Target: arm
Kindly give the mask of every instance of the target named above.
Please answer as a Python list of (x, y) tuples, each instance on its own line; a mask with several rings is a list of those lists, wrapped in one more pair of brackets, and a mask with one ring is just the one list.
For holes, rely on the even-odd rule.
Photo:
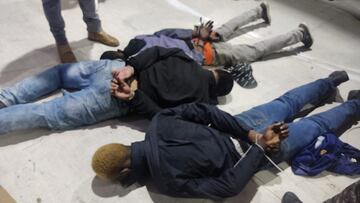
[(135, 70), (135, 74), (150, 67), (155, 63), (160, 60), (164, 59), (170, 56), (182, 51), (181, 49), (175, 48), (168, 49), (168, 48), (159, 47), (155, 46), (147, 49), (143, 51), (137, 55), (128, 59), (127, 64), (132, 66)]
[(166, 35), (165, 36), (177, 39), (186, 40), (191, 40), (193, 38), (194, 34), (194, 30), (188, 29), (164, 29), (154, 33), (154, 35), (158, 36), (162, 35)]
[(219, 131), (227, 133), (237, 138), (247, 141), (249, 142), (248, 135), (251, 130), (251, 128), (244, 123), (227, 113), (218, 109), (217, 107), (210, 105), (198, 103), (189, 103), (191, 104), (186, 104), (173, 108), (165, 110), (161, 113), (177, 115), (181, 117), (186, 120), (207, 125), (211, 124), (212, 127), (218, 129)]
[(257, 142), (262, 148), (271, 153), (276, 152), (280, 150), (280, 142), (287, 138), (289, 131), (288, 126), (282, 122), (273, 124), (268, 126), (264, 134), (260, 134), (253, 130), (239, 119), (237, 119), (233, 116), (219, 109), (215, 106), (210, 105), (206, 104), (196, 103), (191, 103), (189, 104), (184, 104), (177, 107), (165, 110), (162, 113), (170, 115), (177, 115), (181, 117), (186, 120), (206, 125), (210, 125), (214, 128), (222, 132), (228, 133), (233, 137), (237, 139), (241, 139), (249, 143), (253, 143)]
[(135, 95), (129, 102), (130, 107), (135, 110), (135, 112), (140, 114), (144, 114), (150, 119), (158, 112), (161, 110), (161, 107), (160, 107), (150, 98), (144, 93), (140, 90), (139, 89), (135, 91)]
[(111, 94), (118, 99), (119, 99), (128, 103), (131, 109), (135, 110), (136, 113), (145, 114), (147, 117), (152, 118), (155, 114), (161, 110), (161, 108), (150, 98), (137, 87), (137, 80), (133, 79), (127, 83), (122, 81), (122, 80), (113, 79), (111, 83)]
[(176, 196), (183, 196), (202, 198), (207, 198), (218, 199), (225, 198), (237, 195), (246, 186), (249, 181), (257, 171), (259, 165), (264, 157), (264, 153), (261, 148), (254, 145), (252, 147), (243, 159), (232, 168), (225, 170), (219, 177), (215, 177), (194, 179), (188, 179), (180, 181), (182, 182), (186, 182), (183, 191), (179, 191), (181, 194), (173, 194)]

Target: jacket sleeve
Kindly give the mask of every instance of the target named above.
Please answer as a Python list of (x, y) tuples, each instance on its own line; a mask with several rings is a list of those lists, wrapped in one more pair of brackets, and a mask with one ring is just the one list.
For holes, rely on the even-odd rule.
[(133, 99), (129, 101), (130, 108), (136, 112), (136, 113), (143, 114), (150, 119), (158, 112), (161, 110), (161, 107), (160, 107), (150, 98), (144, 93), (140, 90), (136, 90), (136, 91)]
[(157, 62), (179, 52), (181, 52), (181, 49), (175, 48), (165, 48), (156, 46), (146, 49), (137, 55), (129, 58), (127, 61), (127, 64), (132, 66), (133, 68), (134, 66), (135, 74), (150, 67)]
[(219, 130), (219, 131), (227, 133), (231, 135), (235, 138), (244, 140), (249, 142), (247, 136), (251, 128), (244, 123), (240, 120), (229, 114), (219, 109), (215, 106), (201, 103), (192, 103), (188, 104), (184, 104), (174, 108), (169, 109), (162, 111), (162, 113), (169, 114), (174, 114), (179, 116), (186, 120), (206, 125), (210, 125), (214, 128)]
[(193, 30), (189, 29), (164, 29), (154, 33), (154, 35), (158, 36), (163, 35), (164, 35), (171, 38), (179, 39), (184, 40), (188, 40), (192, 39), (192, 34)]
[(264, 153), (262, 149), (255, 145), (253, 145), (249, 151), (243, 159), (232, 168), (226, 170), (218, 177), (205, 178), (197, 179), (193, 179), (181, 180), (186, 182), (184, 190), (173, 196), (184, 196), (202, 198), (220, 199), (229, 197), (234, 196), (241, 192), (242, 190), (257, 171), (260, 164), (264, 157)]

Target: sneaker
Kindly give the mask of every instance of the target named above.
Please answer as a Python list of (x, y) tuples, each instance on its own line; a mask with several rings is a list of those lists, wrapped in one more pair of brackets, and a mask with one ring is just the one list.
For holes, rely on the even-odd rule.
[(271, 24), (270, 9), (269, 4), (267, 2), (263, 2), (260, 4), (261, 10), (262, 8), (261, 17), (266, 22), (264, 23)]
[(233, 77), (235, 82), (237, 82), (241, 87), (249, 89), (255, 88), (257, 86), (257, 82), (254, 77), (252, 73), (252, 68), (250, 64), (242, 63), (228, 67), (224, 67), (224, 69), (231, 73), (231, 74)]
[(69, 44), (65, 44), (61, 45), (57, 44), (57, 48), (60, 59), (62, 63), (72, 63), (77, 62), (77, 60), (73, 52), (72, 51), (71, 46), (70, 48)]
[(303, 34), (303, 37), (302, 42), (306, 48), (310, 48), (313, 44), (313, 39), (309, 29), (307, 25), (303, 23), (302, 22), (299, 26), (299, 27), (301, 30)]
[(348, 81), (349, 79), (349, 77), (346, 71), (335, 71), (331, 73), (328, 77), (333, 81), (335, 86), (337, 86), (344, 82)]
[(88, 38), (89, 40), (99, 42), (108, 46), (116, 47), (119, 46), (119, 41), (114, 37), (110, 35), (103, 31), (99, 32), (88, 32)]
[(360, 90), (351, 90), (348, 94), (347, 100), (351, 100), (358, 99), (360, 100)]
[(7, 106), (2, 102), (0, 100), (0, 109), (5, 108)]
[(292, 192), (286, 192), (283, 197), (281, 201), (281, 203), (302, 203), (302, 201)]

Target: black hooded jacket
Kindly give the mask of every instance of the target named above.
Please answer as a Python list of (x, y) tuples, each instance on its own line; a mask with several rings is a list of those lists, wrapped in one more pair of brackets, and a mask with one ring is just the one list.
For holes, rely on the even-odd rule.
[(135, 96), (129, 103), (131, 108), (134, 112), (147, 115), (151, 117), (164, 108), (174, 107), (181, 104), (195, 102), (200, 102), (215, 105), (217, 104), (216, 87), (216, 82), (212, 72), (204, 69), (196, 62), (185, 54), (182, 50), (175, 48), (170, 49), (159, 47), (152, 47), (127, 60), (127, 64), (133, 66), (135, 71), (135, 76), (138, 81), (138, 90), (135, 91)]

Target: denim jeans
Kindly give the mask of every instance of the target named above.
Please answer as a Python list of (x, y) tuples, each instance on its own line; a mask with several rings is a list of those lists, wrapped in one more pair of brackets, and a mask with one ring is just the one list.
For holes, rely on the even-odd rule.
[[(65, 33), (65, 23), (62, 17), (61, 12), (61, 0), (42, 0), (43, 7), (45, 15), (47, 19), (52, 33), (55, 39), (58, 44), (63, 44), (67, 43), (67, 39)], [(96, 8), (95, 0), (79, 0), (79, 4), (83, 13), (83, 19), (87, 26), (87, 30), (90, 32), (97, 32), (101, 31), (101, 22), (97, 13)]]
[[(124, 67), (125, 63), (121, 61), (100, 60), (102, 61), (87, 61), (70, 64), (60, 64), (34, 76), (24, 79), (11, 87), (0, 89), (0, 101), (4, 103), (7, 107), (0, 109), (0, 135), (10, 131), (22, 129), (38, 128), (61, 129), (61, 130), (74, 128), (80, 126), (93, 124), (101, 121), (125, 115), (130, 111), (127, 103), (118, 100), (111, 96), (110, 87), (112, 76), (111, 72), (112, 70)], [(63, 95), (47, 102), (39, 103), (31, 103), (57, 90), (63, 90)], [(65, 90), (76, 90), (71, 92)]]
[[(360, 100), (350, 100), (330, 110), (307, 117), (295, 122), (289, 123), (289, 136), (281, 144), (281, 148), (280, 152), (272, 156), (273, 160), (278, 163), (282, 161), (289, 161), (297, 153), (306, 146), (310, 144), (314, 139), (326, 132), (334, 132), (350, 122), (356, 121), (360, 119)], [(291, 120), (306, 104), (313, 103), (318, 103), (326, 98), (335, 88), (331, 80), (327, 79), (321, 79), (314, 82), (301, 86), (290, 91), (278, 98), (270, 102), (253, 108), (235, 116), (240, 119), (258, 132), (264, 133), (267, 126), (279, 121), (284, 121)]]

